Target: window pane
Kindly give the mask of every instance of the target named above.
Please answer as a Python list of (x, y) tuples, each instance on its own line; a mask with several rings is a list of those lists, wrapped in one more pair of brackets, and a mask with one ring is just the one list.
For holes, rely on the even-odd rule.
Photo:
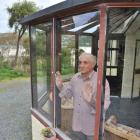
[(40, 30), (37, 30), (36, 33), (36, 45), (37, 61), (37, 88), (38, 98), (40, 98), (45, 92), (47, 88), (47, 82), (46, 67), (46, 41), (45, 32)]
[(85, 36), (81, 35), (79, 38), (79, 53), (85, 52), (90, 53), (91, 53), (92, 41), (92, 37), (90, 36)]
[(37, 87), (38, 103), (39, 109), (45, 113), (49, 114), (51, 117), (52, 113), (52, 103), (49, 98), (50, 89), (51, 77), (51, 62), (50, 53), (51, 55), (50, 48), (50, 40), (51, 22), (47, 22), (47, 23), (37, 25), (36, 28), (36, 52), (37, 70)]
[(75, 39), (74, 35), (62, 35), (62, 42), (61, 40), (62, 44), (62, 60), (61, 58), (62, 62), (62, 68), (61, 70), (63, 71), (61, 71), (63, 75), (69, 75), (74, 73), (75, 65)]

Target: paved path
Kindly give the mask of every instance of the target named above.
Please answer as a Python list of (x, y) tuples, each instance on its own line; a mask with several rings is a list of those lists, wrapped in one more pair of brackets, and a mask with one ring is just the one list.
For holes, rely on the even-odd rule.
[(0, 82), (0, 140), (31, 140), (31, 125), (30, 110), (31, 104), (30, 85), (30, 80), (28, 79), (15, 79), (17, 80), (12, 80), (4, 82)]

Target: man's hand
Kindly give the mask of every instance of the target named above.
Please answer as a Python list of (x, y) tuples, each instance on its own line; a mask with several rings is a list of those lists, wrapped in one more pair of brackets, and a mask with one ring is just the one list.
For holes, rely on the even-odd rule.
[(59, 90), (61, 90), (63, 86), (63, 83), (62, 76), (58, 70), (56, 73), (55, 79), (56, 77), (56, 84)]
[(93, 91), (93, 85), (90, 83), (86, 83), (84, 86), (82, 91), (83, 93), (84, 98), (88, 103), (91, 102)]
[(53, 101), (53, 93), (51, 92), (50, 91), (49, 96), (50, 101)]

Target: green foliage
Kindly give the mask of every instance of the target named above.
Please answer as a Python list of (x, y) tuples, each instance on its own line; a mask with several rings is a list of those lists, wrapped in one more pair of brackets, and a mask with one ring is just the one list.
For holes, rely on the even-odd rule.
[(50, 138), (55, 135), (55, 133), (51, 128), (47, 127), (43, 129), (42, 128), (41, 134), (45, 137)]
[(68, 68), (64, 67), (62, 69), (62, 75), (65, 75), (74, 74), (74, 67), (66, 67)]
[(74, 59), (75, 58), (71, 57), (75, 55), (74, 52), (75, 54), (74, 49), (75, 51), (74, 46), (75, 48), (74, 40), (74, 36), (70, 35), (63, 35), (62, 38), (62, 44), (64, 47), (62, 49), (62, 74), (65, 75), (71, 74), (74, 73), (74, 67), (72, 61), (73, 63)]
[(15, 70), (7, 64), (5, 63), (2, 64), (4, 65), (0, 65), (0, 81), (3, 80), (7, 79), (11, 79), (21, 77), (23, 77), (27, 76), (27, 73), (26, 73), (19, 71)]
[(29, 15), (33, 13), (39, 9), (37, 8), (35, 3), (34, 2), (23, 0), (25, 1), (20, 2), (16, 2), (11, 6), (13, 7), (8, 7), (7, 10), (10, 16), (9, 21), (9, 27), (14, 28), (16, 33), (17, 32), (18, 32), (17, 47), (16, 51), (15, 60), (13, 65), (16, 66), (17, 61), (18, 57), (19, 47), (20, 40), (25, 32), (27, 28), (27, 25), (22, 25), (20, 24), (20, 20), (24, 17)]
[(37, 51), (36, 52), (37, 56), (43, 57), (42, 56), (44, 57), (46, 54), (45, 48), (46, 46), (46, 39), (45, 32), (41, 31), (40, 32), (36, 32), (36, 47)]
[(23, 60), (23, 65), (30, 65), (30, 57), (29, 56), (25, 56), (21, 59), (23, 59), (22, 62)]
[(11, 6), (13, 7), (8, 7), (7, 10), (10, 16), (9, 21), (9, 25), (12, 29), (13, 26), (15, 29), (16, 32), (19, 27), (21, 25), (19, 24), (19, 20), (24, 17), (33, 13), (39, 9), (37, 8), (35, 3), (34, 2), (23, 0), (25, 1), (20, 2), (16, 2)]

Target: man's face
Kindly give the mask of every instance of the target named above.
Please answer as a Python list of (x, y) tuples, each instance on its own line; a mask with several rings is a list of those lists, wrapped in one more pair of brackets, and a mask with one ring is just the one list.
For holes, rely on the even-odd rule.
[(93, 65), (89, 58), (86, 56), (82, 56), (81, 58), (80, 56), (79, 63), (79, 69), (82, 75), (83, 74), (89, 74), (93, 69)]

